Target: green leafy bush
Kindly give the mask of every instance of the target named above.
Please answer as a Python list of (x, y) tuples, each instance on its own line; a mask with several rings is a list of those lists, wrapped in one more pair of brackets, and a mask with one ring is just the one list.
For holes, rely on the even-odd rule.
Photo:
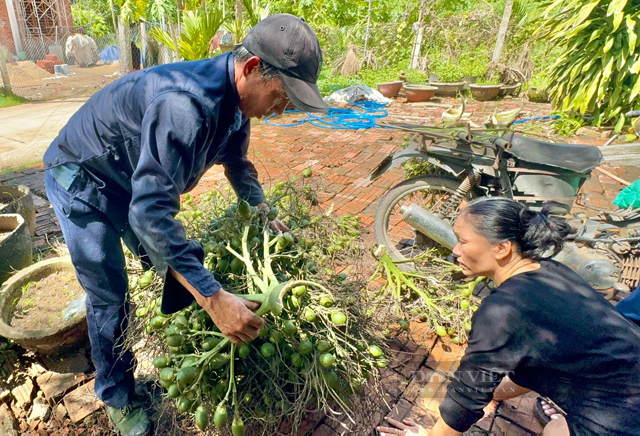
[(638, 106), (635, 101), (640, 92), (640, 45), (637, 38), (640, 13), (640, 2), (625, 0), (549, 0), (544, 15), (542, 36), (551, 44), (561, 46), (562, 53), (550, 68), (549, 81), (549, 91), (556, 106), (563, 111), (574, 111), (584, 114), (590, 113), (593, 117), (592, 123), (597, 126), (607, 123), (615, 124), (616, 130), (620, 131), (625, 122), (625, 112)]
[(458, 61), (444, 58), (440, 52), (431, 52), (429, 56), (430, 61), (429, 66), (430, 71), (438, 76), (440, 82), (455, 82), (460, 81), (465, 74), (465, 72)]
[(573, 115), (568, 113), (556, 112), (560, 117), (553, 125), (552, 129), (558, 134), (565, 137), (568, 137), (576, 133), (579, 128), (585, 125), (585, 121), (582, 117)]
[(480, 85), (498, 85), (502, 83), (496, 78), (479, 77), (477, 80), (477, 84)]
[(462, 71), (462, 76), (475, 76), (479, 77), (484, 76), (487, 72), (487, 65), (489, 60), (487, 48), (485, 47), (479, 47), (471, 51), (460, 56), (459, 61)]
[(72, 6), (71, 9), (75, 26), (84, 28), (87, 35), (94, 37), (101, 37), (111, 32), (111, 28), (107, 24), (106, 20), (101, 16), (92, 10), (82, 8), (78, 6)]

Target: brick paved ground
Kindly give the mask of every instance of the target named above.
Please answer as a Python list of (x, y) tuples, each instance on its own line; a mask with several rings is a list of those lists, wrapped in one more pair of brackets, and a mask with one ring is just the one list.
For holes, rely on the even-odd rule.
[[(257, 123), (253, 127), (250, 156), (257, 167), (264, 185), (269, 186), (308, 167), (315, 170), (311, 182), (317, 184), (320, 202), (328, 208), (332, 203), (337, 214), (351, 213), (360, 215), (366, 230), (370, 231), (377, 202), (388, 189), (405, 178), (402, 170), (391, 171), (367, 187), (357, 187), (387, 154), (399, 148), (403, 140), (404, 133), (394, 130), (380, 129), (349, 131), (318, 129), (307, 124), (297, 127), (283, 128)], [(438, 405), (450, 377), (464, 351), (460, 347), (436, 339), (424, 333), (424, 326), (414, 325), (413, 338), (418, 337), (418, 345), (408, 339), (398, 346), (398, 356), (403, 363), (385, 371), (384, 376), (389, 406), (381, 405), (380, 418), (387, 414), (400, 418), (411, 416), (428, 426), (437, 418)], [(25, 184), (32, 189), (37, 208), (37, 227), (34, 243), (37, 248), (46, 248), (52, 239), (60, 235), (56, 219), (46, 200), (43, 185), (43, 172), (41, 168), (32, 168), (0, 176), (0, 184)], [(499, 435), (514, 435), (537, 434), (541, 429), (530, 413), (535, 395), (503, 403), (493, 418), (483, 420), (480, 427)], [(389, 107), (389, 116), (385, 121), (433, 125), (439, 122), (442, 111), (452, 103), (450, 99), (440, 102), (412, 104), (397, 102)], [(602, 173), (595, 172), (582, 191), (589, 195), (591, 205), (604, 208), (612, 208), (611, 201), (624, 186)], [(549, 115), (550, 106), (514, 100), (499, 102), (499, 111), (523, 106), (522, 118)], [(221, 168), (213, 167), (202, 179), (194, 194), (226, 185), (226, 181)], [(467, 110), (473, 113), (472, 120), (480, 125), (494, 110), (498, 104), (494, 102), (468, 104)], [(629, 181), (640, 178), (640, 168), (603, 165), (603, 169)], [(313, 435), (332, 435), (349, 432), (329, 422), (321, 422)], [(603, 145), (607, 138), (571, 138), (570, 142)], [(523, 128), (546, 132), (545, 126), (528, 123)], [(289, 123), (295, 120), (295, 115), (288, 115), (276, 122)]]

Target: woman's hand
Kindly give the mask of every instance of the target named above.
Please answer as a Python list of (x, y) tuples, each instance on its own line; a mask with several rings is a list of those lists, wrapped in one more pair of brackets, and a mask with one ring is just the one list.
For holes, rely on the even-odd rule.
[(386, 417), (385, 420), (394, 427), (377, 426), (377, 431), (380, 436), (398, 435), (411, 436), (428, 436), (429, 432), (423, 427), (410, 419), (405, 419), (401, 422), (392, 418)]

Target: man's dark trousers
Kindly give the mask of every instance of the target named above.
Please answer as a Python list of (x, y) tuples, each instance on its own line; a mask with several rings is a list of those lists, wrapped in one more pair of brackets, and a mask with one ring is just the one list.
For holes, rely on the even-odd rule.
[[(121, 238), (136, 255), (137, 239), (131, 230), (119, 232), (107, 215), (80, 198), (75, 192), (73, 183), (69, 192), (63, 188), (47, 170), (45, 174), (46, 193), (58, 219), (80, 283), (88, 295), (87, 304), (87, 319), (92, 358), (97, 371), (95, 382), (95, 391), (99, 398), (111, 407), (120, 408), (130, 403), (134, 394), (134, 382), (133, 371), (135, 363), (132, 353), (123, 349), (121, 345), (123, 331), (126, 329), (129, 306), (126, 297), (128, 286), (124, 255), (121, 244)], [(87, 180), (86, 174), (78, 177), (74, 183), (89, 184), (94, 182)]]

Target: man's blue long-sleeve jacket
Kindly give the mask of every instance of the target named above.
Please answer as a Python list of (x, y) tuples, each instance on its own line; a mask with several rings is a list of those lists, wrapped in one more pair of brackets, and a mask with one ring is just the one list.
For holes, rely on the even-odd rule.
[(254, 206), (265, 199), (254, 165), (246, 157), (249, 143), (250, 122), (238, 109), (239, 98), (235, 84), (233, 55), (225, 54), (212, 59), (163, 65), (129, 74), (98, 92), (73, 116), (48, 149), (44, 158), (45, 169), (50, 170), (62, 165), (75, 168), (76, 163), (90, 183), (86, 186), (76, 183), (67, 188), (73, 195), (103, 211), (122, 233), (128, 225), (133, 230), (159, 273), (167, 277), (162, 308), (168, 313), (178, 310), (193, 301), (192, 296), (167, 273), (168, 266), (181, 274), (204, 296), (211, 296), (221, 286), (203, 266), (204, 253), (201, 246), (194, 241), (187, 240), (183, 226), (174, 217), (180, 209), (179, 195), (193, 188), (205, 172), (214, 164), (224, 164), (226, 175), (238, 196)]

